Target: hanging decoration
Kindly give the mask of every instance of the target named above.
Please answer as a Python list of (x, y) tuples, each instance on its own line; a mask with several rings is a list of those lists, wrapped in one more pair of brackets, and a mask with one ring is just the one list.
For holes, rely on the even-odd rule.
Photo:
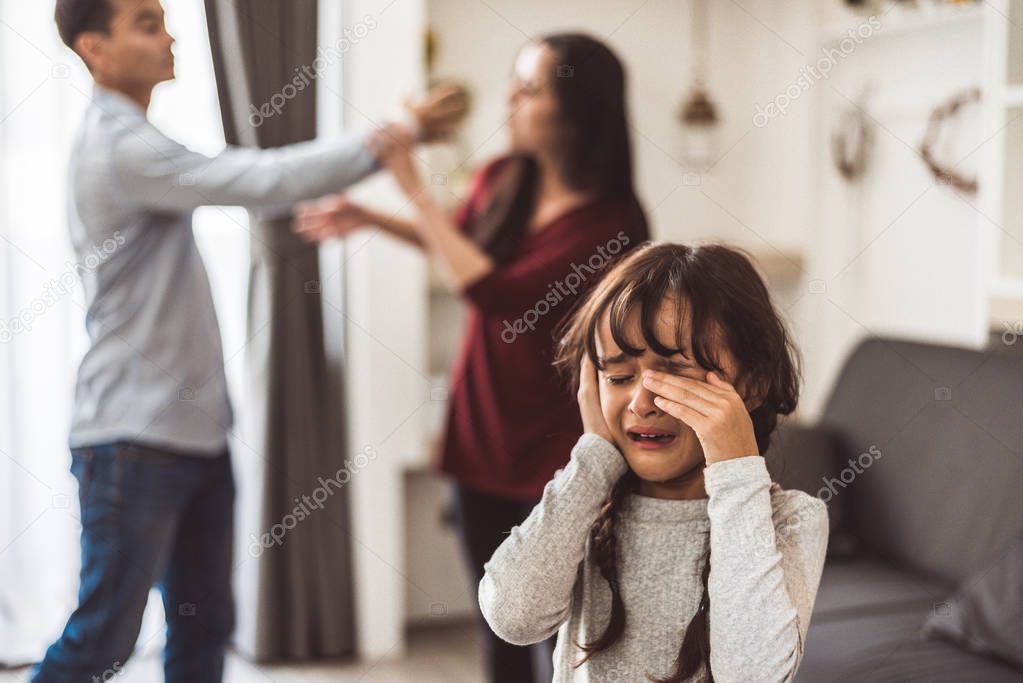
[(866, 171), (873, 151), (875, 127), (867, 111), (869, 87), (863, 91), (855, 104), (847, 107), (841, 115), (837, 126), (831, 135), (831, 145), (833, 160), (839, 173), (848, 181), (854, 181), (860, 178)]
[(714, 163), (717, 150), (718, 125), (720, 121), (717, 111), (717, 107), (711, 99), (707, 85), (706, 69), (708, 48), (709, 25), (706, 0), (691, 0), (691, 39), (690, 43), (693, 47), (693, 84), (678, 111), (678, 118), (682, 126), (681, 157), (685, 165), (703, 170), (708, 168)]
[(938, 141), (949, 127), (950, 122), (964, 106), (980, 101), (981, 93), (980, 88), (974, 87), (957, 94), (934, 109), (929, 118), (927, 129), (920, 147), (920, 153), (924, 162), (939, 183), (951, 186), (967, 194), (975, 194), (978, 190), (978, 179), (958, 172), (953, 165), (949, 165), (938, 160), (934, 150)]

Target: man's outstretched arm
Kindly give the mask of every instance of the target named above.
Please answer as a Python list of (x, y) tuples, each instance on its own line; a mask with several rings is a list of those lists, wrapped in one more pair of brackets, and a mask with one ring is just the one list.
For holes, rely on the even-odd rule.
[(151, 210), (188, 211), (204, 205), (237, 205), (249, 207), (279, 207), (339, 190), (353, 184), (378, 169), (376, 157), (366, 148), (367, 136), (352, 136), (336, 139), (316, 140), (270, 149), (228, 147), (220, 154), (210, 157), (192, 151), (167, 137), (150, 124), (123, 129), (112, 142), (113, 171), (129, 202)]

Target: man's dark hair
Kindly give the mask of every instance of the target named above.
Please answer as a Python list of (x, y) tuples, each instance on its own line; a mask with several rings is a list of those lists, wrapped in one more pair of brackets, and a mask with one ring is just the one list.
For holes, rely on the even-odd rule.
[(55, 19), (59, 33), (64, 43), (74, 50), (74, 43), (80, 34), (87, 31), (97, 31), (105, 34), (109, 32), (111, 18), (113, 17), (113, 9), (108, 0), (56, 0)]

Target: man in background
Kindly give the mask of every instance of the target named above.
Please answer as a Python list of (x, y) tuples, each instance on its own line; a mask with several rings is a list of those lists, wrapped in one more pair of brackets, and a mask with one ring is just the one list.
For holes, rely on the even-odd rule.
[[(207, 276), (192, 233), (192, 211), (201, 205), (282, 206), (335, 192), (364, 178), (379, 167), (364, 137), (308, 142), (270, 150), (230, 148), (213, 158), (194, 153), (160, 133), (146, 118), (154, 86), (174, 78), (173, 37), (168, 33), (160, 0), (57, 0), (55, 18), (62, 40), (83, 59), (96, 83), (93, 96), (71, 153), (68, 213), (71, 239), (79, 261), (91, 254), (98, 265), (83, 272), (90, 346), (79, 367), (70, 436), (72, 471), (80, 484), (82, 565), (79, 603), (62, 633), (33, 672), (33, 682), (87, 683), (113, 678), (132, 655), (150, 588), (156, 583), (162, 592), (168, 626), (164, 678), (170, 683), (221, 681), (225, 648), (235, 624), (231, 585), (234, 487), (227, 447), (232, 418), (227, 392), (220, 335)], [(438, 94), (410, 108), (424, 140), (448, 132), (463, 112), (450, 95)]]

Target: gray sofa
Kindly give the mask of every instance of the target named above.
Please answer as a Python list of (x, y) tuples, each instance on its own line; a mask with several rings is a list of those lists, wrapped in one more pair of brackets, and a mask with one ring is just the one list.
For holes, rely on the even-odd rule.
[(800, 682), (864, 681), (1023, 682), (1023, 671), (1000, 660), (972, 654), (950, 642), (921, 638), (921, 625), (932, 611), (943, 609), (961, 581), (986, 565), (1023, 533), (1023, 354), (975, 351), (871, 337), (859, 345), (846, 361), (818, 425), (782, 427), (767, 457), (772, 476), (787, 488), (797, 488), (827, 499), (832, 528), (829, 551), (806, 644), (806, 654), (796, 680)]

